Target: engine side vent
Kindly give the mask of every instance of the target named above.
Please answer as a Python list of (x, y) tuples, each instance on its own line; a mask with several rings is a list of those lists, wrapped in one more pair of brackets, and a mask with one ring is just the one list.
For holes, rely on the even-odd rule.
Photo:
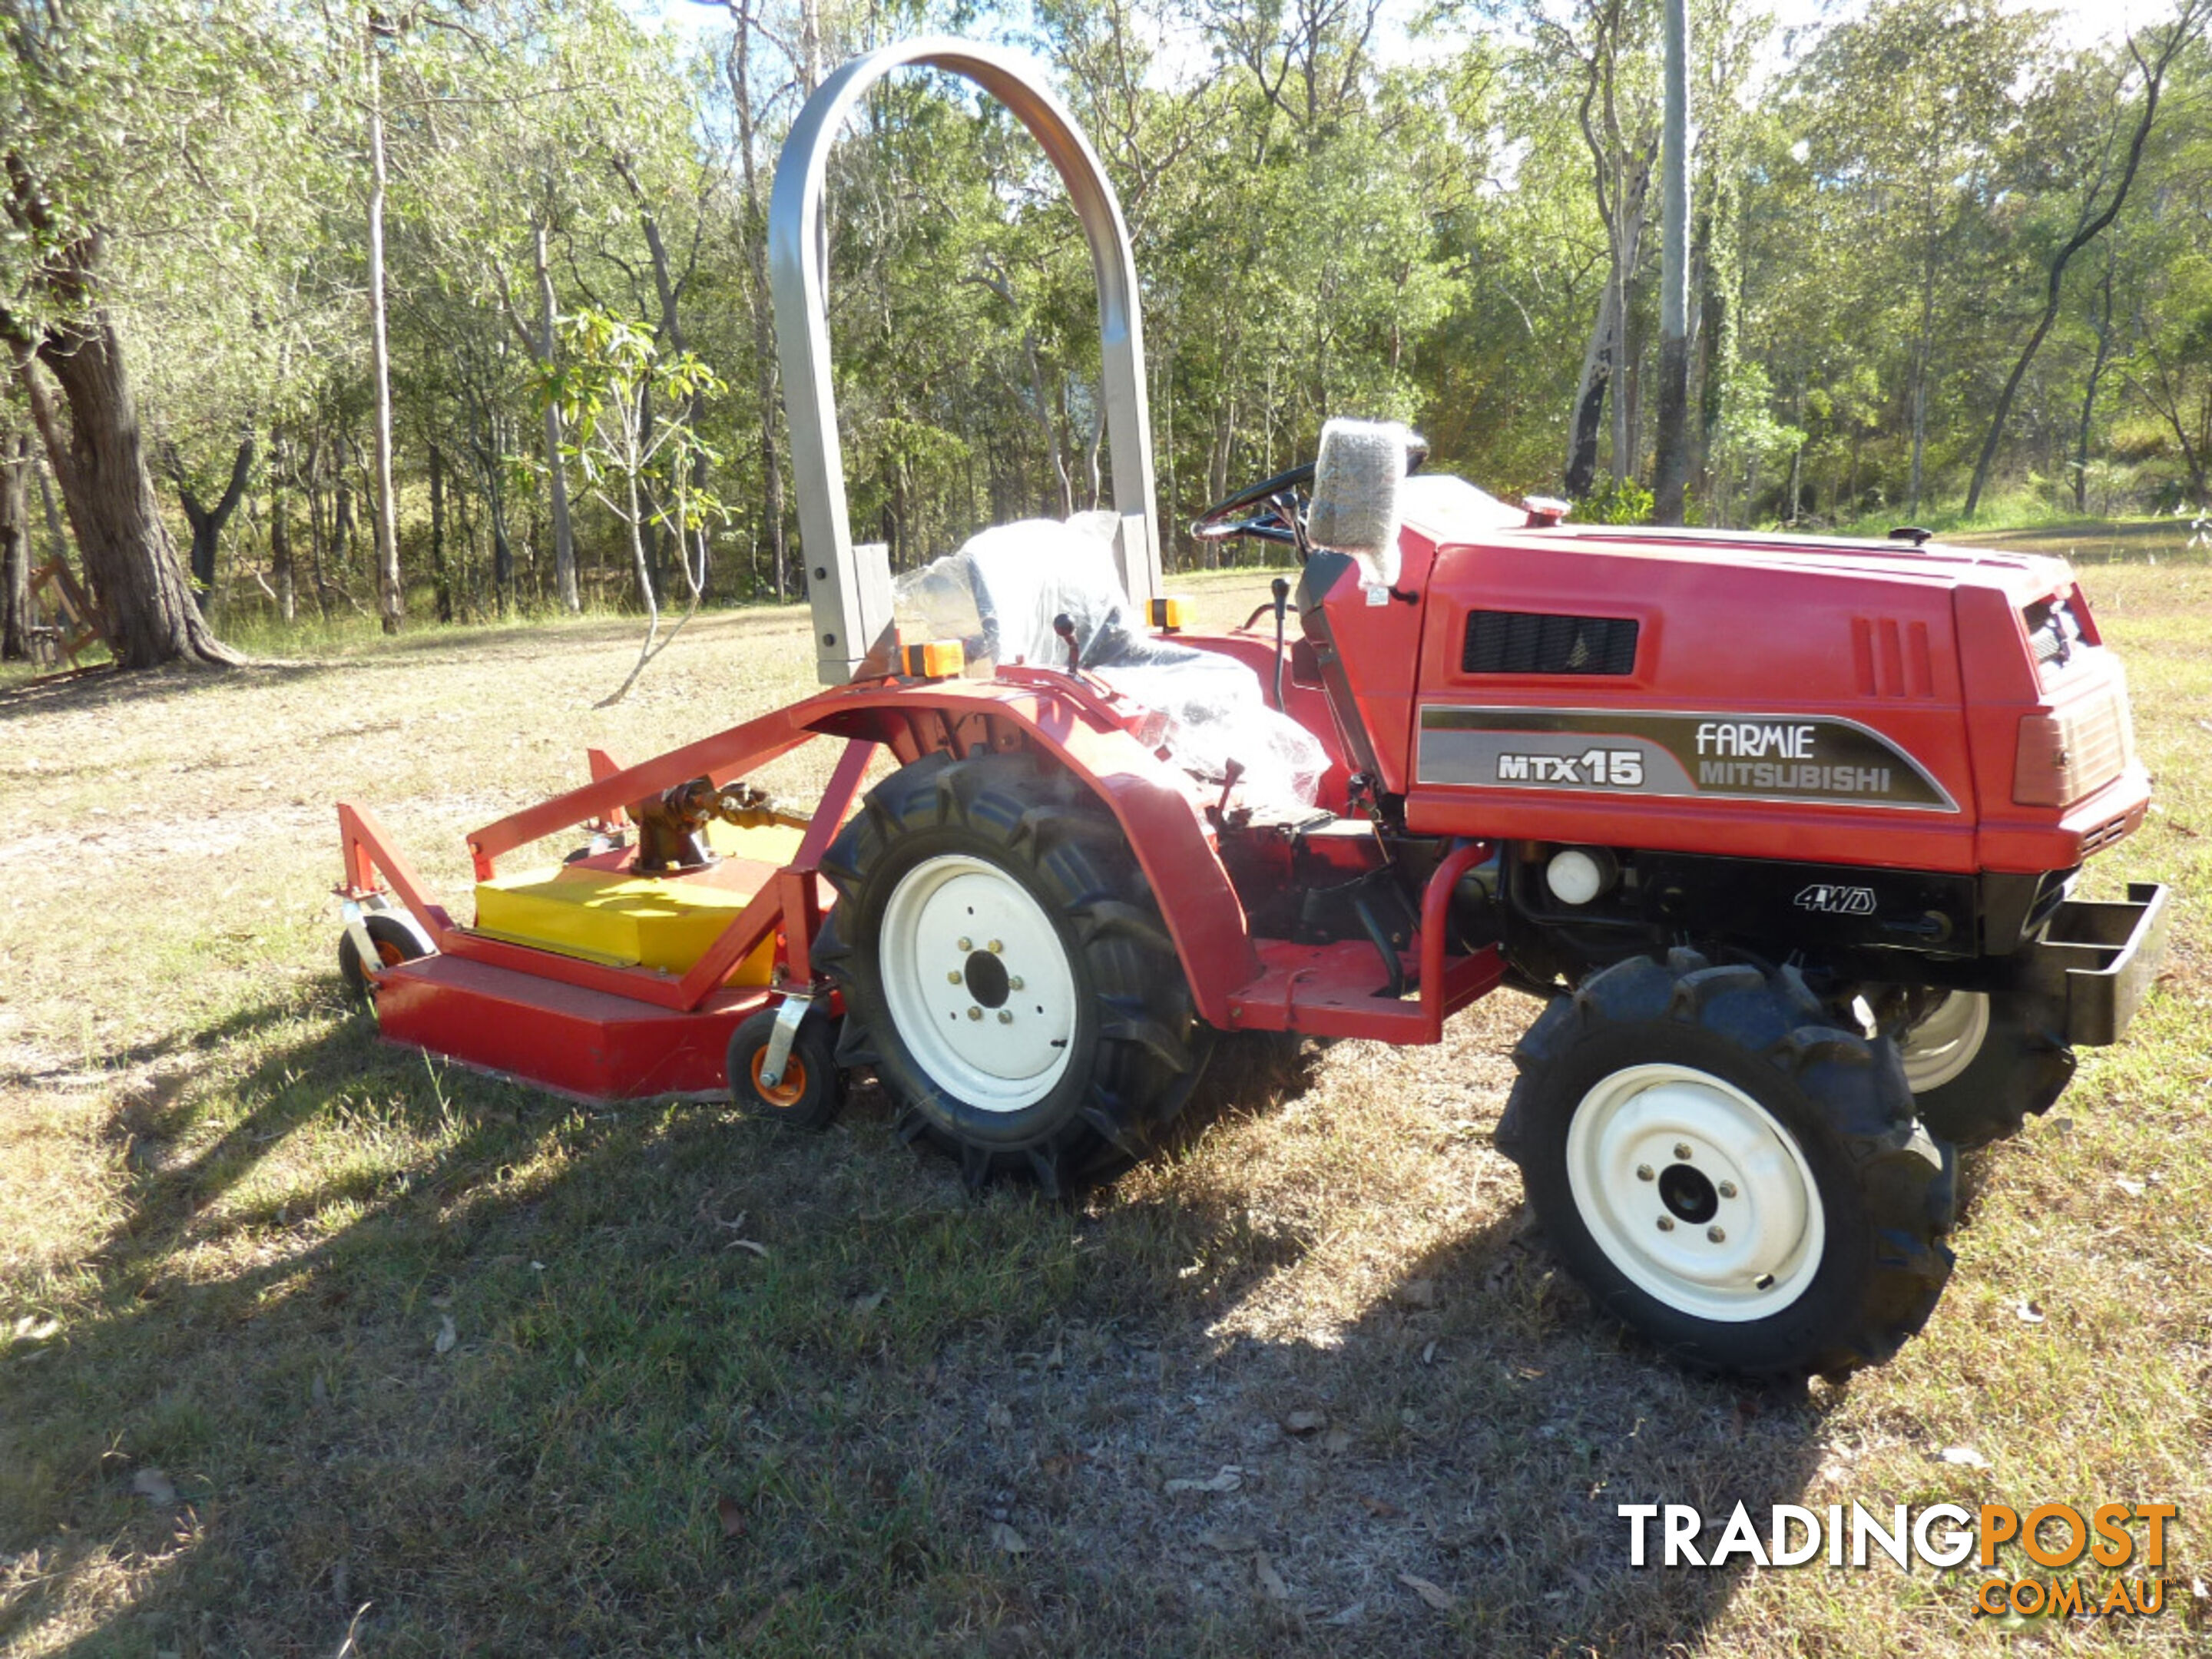
[(1634, 672), (1639, 625), (1637, 619), (1508, 611), (1476, 611), (1468, 613), (1462, 660), (1463, 672), (1487, 674), (1589, 675), (1627, 676)]

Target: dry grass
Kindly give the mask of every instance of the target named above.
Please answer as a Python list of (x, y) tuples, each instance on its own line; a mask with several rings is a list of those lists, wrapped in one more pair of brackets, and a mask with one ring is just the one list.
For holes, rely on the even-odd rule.
[[(380, 1047), (331, 972), (332, 798), (370, 800), (449, 894), (463, 890), (462, 830), (580, 776), (586, 744), (639, 757), (805, 690), (798, 616), (744, 612), (699, 622), (621, 709), (593, 711), (633, 647), (619, 624), (429, 633), (230, 675), (88, 681), (0, 696), (0, 1652), (74, 1655), (336, 1654), (353, 1620), (358, 1655), (505, 1654), (1825, 1654), (2202, 1650), (2212, 1292), (2208, 1140), (2212, 881), (2212, 572), (2115, 565), (2092, 575), (2106, 623), (2127, 647), (2162, 811), (2100, 870), (2181, 884), (2172, 974), (2122, 1049), (2091, 1056), (2057, 1115), (1970, 1165), (1959, 1273), (1929, 1330), (1888, 1368), (1790, 1402), (1679, 1376), (1595, 1317), (1523, 1237), (1516, 1178), (1488, 1144), (1528, 1002), (1504, 994), (1462, 1019), (1440, 1049), (1234, 1054), (1216, 1086), (1237, 1101), (1194, 1146), (1063, 1214), (1007, 1192), (970, 1204), (949, 1170), (900, 1149), (869, 1092), (827, 1138), (800, 1140), (695, 1104), (588, 1111)], [(2166, 1617), (2134, 1626), (1998, 1630), (1968, 1615), (1966, 1573), (1630, 1571), (1615, 1504), (1915, 1501), (2168, 1499), (2183, 1506)], [(1216, 616), (1257, 603), (1251, 575), (1202, 586)], [(804, 797), (828, 759), (801, 753), (772, 782)], [(1233, 1466), (1235, 1491), (1168, 1491)], [(1400, 1576), (1442, 1586), (1452, 1608), (1434, 1610)], [(1986, 1473), (1938, 1461), (1958, 1443), (1979, 1450)], [(1322, 1431), (1285, 1433), (1291, 1412), (1326, 1413)]]

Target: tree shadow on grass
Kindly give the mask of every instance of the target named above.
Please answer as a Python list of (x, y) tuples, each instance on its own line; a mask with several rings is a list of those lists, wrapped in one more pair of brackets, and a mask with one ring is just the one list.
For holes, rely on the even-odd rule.
[[(1305, 1260), (1311, 1237), (1266, 1221), (1217, 1185), (1158, 1201), (1105, 1195), (1074, 1212), (1009, 1190), (970, 1201), (949, 1164), (900, 1148), (872, 1089), (827, 1136), (796, 1136), (697, 1103), (586, 1109), (386, 1048), (313, 998), (240, 1015), (187, 1085), (118, 1109), (115, 1132), (134, 1151), (129, 1211), (88, 1264), (95, 1281), (47, 1346), (0, 1364), (0, 1643), (69, 1617), (90, 1627), (64, 1652), (332, 1653), (362, 1602), (364, 1651), (404, 1653), (942, 1653), (1379, 1654), (1656, 1649), (1698, 1638), (1734, 1589), (1730, 1575), (1628, 1571), (1619, 1501), (1687, 1500), (1713, 1516), (1797, 1497), (1815, 1457), (1819, 1412), (1682, 1376), (1619, 1336), (1559, 1283), (1507, 1212), (1411, 1264), (1346, 1327), (1316, 1340), (1219, 1336), (1242, 1301)], [(1247, 1116), (1304, 1086), (1303, 1062), (1235, 1080)], [(133, 1493), (132, 1479), (158, 1468), (174, 1499)]]

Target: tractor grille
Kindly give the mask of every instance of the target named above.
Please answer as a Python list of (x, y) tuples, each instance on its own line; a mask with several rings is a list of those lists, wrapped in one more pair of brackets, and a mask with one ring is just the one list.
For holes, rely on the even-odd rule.
[(1634, 671), (1638, 629), (1637, 619), (1539, 613), (1479, 611), (1468, 613), (1462, 666), (1467, 673), (1626, 676)]

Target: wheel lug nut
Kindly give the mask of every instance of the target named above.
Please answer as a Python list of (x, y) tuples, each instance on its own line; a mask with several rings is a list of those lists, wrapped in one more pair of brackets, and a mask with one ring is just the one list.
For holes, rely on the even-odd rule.
[(1681, 1161), (1689, 1161), (1692, 1156), (1692, 1147), (1687, 1143), (1677, 1143), (1674, 1148), (1674, 1154), (1676, 1159)]
[(1002, 953), (1004, 946), (1001, 941), (994, 939), (988, 941), (986, 948), (989, 952), (995, 955)]
[(972, 1006), (967, 1011), (969, 1018), (972, 1021), (980, 1021), (982, 1017), (982, 1011), (979, 1006)]
[(1009, 1024), (1012, 1022), (1013, 1017), (1011, 1011), (1003, 1009), (999, 1012), (998, 1019), (1001, 1024)]
[(1672, 1217), (1662, 1215), (1658, 1218), (1657, 1224), (1659, 1230), (1663, 1232), (1671, 1232), (1674, 1228), (1675, 1224)]
[(1011, 975), (1008, 983), (1010, 990), (1019, 991), (1024, 988), (1024, 981), (1020, 975)]
[(1706, 1235), (1708, 1241), (1718, 1244), (1725, 1242), (1726, 1235), (1724, 1230), (1717, 1224), (1707, 1229)]
[(963, 981), (963, 975), (957, 970), (948, 971), (947, 977), (948, 983), (954, 985), (960, 985)]
[(1650, 1182), (1655, 1179), (1655, 1173), (1649, 1164), (1639, 1164), (1635, 1171), (1638, 1180)]
[(1723, 1181), (1718, 1184), (1717, 1189), (1719, 1196), (1723, 1199), (1735, 1199), (1737, 1195), (1737, 1189), (1734, 1182)]
[(962, 937), (957, 940), (957, 948), (963, 952), (970, 951), (973, 948), (972, 942), (969, 938)]

